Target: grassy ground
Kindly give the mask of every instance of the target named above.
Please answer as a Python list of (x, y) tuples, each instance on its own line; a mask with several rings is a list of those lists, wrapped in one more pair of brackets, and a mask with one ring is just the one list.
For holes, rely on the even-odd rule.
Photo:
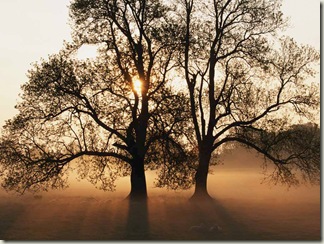
[[(177, 197), (173, 196), (151, 196), (147, 203), (139, 202), (131, 203), (121, 198), (109, 199), (100, 197), (70, 196), (50, 196), (39, 198), (26, 197), (22, 199), (1, 199), (0, 204), (0, 238), (6, 240), (132, 240), (136, 239), (153, 240), (320, 240), (320, 204), (313, 202), (291, 203), (285, 204), (272, 202), (241, 200), (237, 198), (216, 200), (211, 203), (191, 203), (184, 196)], [(217, 226), (218, 230), (212, 230), (211, 226)]]

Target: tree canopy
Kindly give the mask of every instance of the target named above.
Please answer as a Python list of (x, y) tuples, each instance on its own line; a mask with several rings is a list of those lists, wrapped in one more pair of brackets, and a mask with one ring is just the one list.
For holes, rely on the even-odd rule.
[[(186, 134), (187, 127), (182, 125), (187, 121), (185, 96), (171, 87), (169, 71), (173, 69), (176, 39), (172, 39), (177, 31), (168, 20), (167, 6), (158, 1), (96, 1), (74, 0), (70, 6), (74, 43), (68, 44), (59, 54), (51, 55), (48, 59), (35, 64), (28, 74), (29, 81), (22, 86), (22, 100), (17, 106), (19, 113), (14, 119), (7, 122), (1, 141), (1, 171), (3, 176), (3, 184), (6, 188), (21, 191), (61, 187), (65, 184), (64, 176), (72, 161), (77, 162), (82, 177), (87, 177), (94, 183), (102, 182), (101, 188), (113, 190), (116, 177), (131, 173), (132, 194), (146, 196), (146, 187), (144, 167), (154, 168), (161, 167), (166, 163), (186, 161), (185, 149), (181, 144)], [(78, 48), (88, 43), (100, 45), (98, 59), (81, 61), (74, 58)]]
[[(312, 121), (314, 113), (316, 116), (319, 106), (319, 91), (318, 84), (308, 81), (314, 74), (314, 65), (318, 64), (320, 53), (310, 46), (299, 45), (291, 38), (279, 35), (279, 31), (283, 30), (287, 24), (280, 10), (281, 2), (269, 0), (214, 0), (206, 1), (180, 0), (181, 10), (177, 20), (185, 26), (184, 40), (179, 53), (183, 76), (186, 81), (190, 100), (192, 123), (194, 128), (196, 141), (198, 145), (199, 164), (195, 178), (196, 182), (196, 188), (195, 195), (207, 196), (207, 177), (212, 155), (228, 143), (237, 142), (254, 149), (259, 153), (263, 154), (278, 166), (278, 171), (274, 175), (276, 180), (280, 179), (288, 184), (294, 182), (290, 176), (293, 170), (304, 170), (313, 176), (319, 175), (318, 163), (312, 160), (313, 156), (309, 155), (310, 159), (305, 161), (289, 149), (284, 154), (292, 153), (295, 164), (289, 164), (279, 149), (283, 143), (291, 144), (294, 139), (289, 131), (292, 124), (302, 121)], [(260, 148), (258, 143), (240, 132), (246, 129), (270, 133), (279, 133), (285, 140), (276, 141), (278, 152), (272, 144), (264, 145)], [(306, 163), (312, 170), (305, 170)], [(320, 145), (310, 144), (316, 148)], [(319, 152), (311, 150), (307, 153)]]
[[(61, 52), (35, 64), (28, 74), (29, 81), (22, 86), (22, 100), (17, 106), (19, 114), (6, 123), (0, 142), (0, 171), (3, 186), (10, 190), (25, 191), (61, 187), (65, 185), (67, 171), (76, 164), (81, 176), (108, 190), (114, 190), (114, 180), (119, 176), (131, 175), (131, 196), (147, 196), (146, 188), (145, 169), (160, 169), (157, 186), (167, 186), (173, 189), (188, 188), (195, 182), (195, 194), (207, 195), (207, 177), (213, 154), (218, 153), (229, 143), (240, 143), (262, 154), (277, 167), (272, 175), (274, 180), (290, 184), (296, 184), (295, 170), (301, 172), (305, 180), (318, 181), (319, 169), (319, 147), (318, 128), (314, 126), (291, 126), (295, 123), (311, 122), (319, 107), (319, 93), (318, 84), (310, 82), (309, 78), (315, 74), (314, 67), (319, 61), (320, 53), (310, 46), (297, 44), (292, 38), (279, 36), (279, 31), (286, 27), (286, 22), (280, 10), (281, 2), (276, 0), (179, 0), (174, 2), (150, 0), (72, 0), (70, 6), (70, 13), (73, 43), (67, 44)], [(77, 60), (76, 55), (78, 48), (89, 44), (98, 46), (98, 57), (93, 60)], [(176, 84), (183, 79), (187, 89)]]

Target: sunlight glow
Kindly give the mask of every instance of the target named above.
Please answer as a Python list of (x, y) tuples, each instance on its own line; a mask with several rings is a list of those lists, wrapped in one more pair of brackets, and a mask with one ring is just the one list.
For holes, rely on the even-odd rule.
[(95, 59), (97, 56), (97, 52), (98, 46), (94, 45), (82, 45), (77, 52), (77, 59), (82, 60), (91, 59)]
[(137, 78), (135, 78), (132, 80), (134, 92), (139, 95), (141, 94), (142, 86), (142, 82)]

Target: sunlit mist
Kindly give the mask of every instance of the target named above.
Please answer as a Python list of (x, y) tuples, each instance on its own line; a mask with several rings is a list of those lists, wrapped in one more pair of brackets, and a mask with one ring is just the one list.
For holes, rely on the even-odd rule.
[[(131, 203), (125, 200), (130, 190), (129, 177), (122, 177), (116, 183), (117, 187), (115, 192), (107, 192), (97, 189), (90, 183), (84, 180), (76, 181), (76, 172), (72, 172), (70, 176), (70, 185), (68, 189), (21, 196), (12, 195), (0, 190), (0, 238), (8, 240), (44, 239), (113, 240), (137, 239), (168, 240), (304, 240), (316, 240), (320, 238), (320, 186), (312, 187), (305, 185), (287, 190), (287, 188), (279, 185), (260, 184), (264, 176), (261, 172), (262, 158), (248, 151), (237, 149), (236, 151), (227, 153), (222, 156), (224, 163), (213, 167), (208, 182), (208, 190), (215, 199), (214, 203), (192, 203), (188, 200), (193, 193), (193, 189), (186, 191), (170, 191), (154, 187), (154, 182), (156, 175), (154, 171), (147, 171), (147, 178), (149, 199), (147, 204)], [(212, 231), (214, 226), (220, 227), (218, 231)]]
[(134, 90), (137, 94), (141, 94), (142, 87), (142, 83), (138, 78), (134, 78), (132, 81), (133, 88)]

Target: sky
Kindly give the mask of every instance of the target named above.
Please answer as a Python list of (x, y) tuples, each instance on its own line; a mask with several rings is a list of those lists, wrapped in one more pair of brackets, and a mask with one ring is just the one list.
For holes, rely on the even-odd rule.
[[(63, 40), (71, 41), (70, 28), (68, 21), (68, 10), (69, 0), (61, 0), (57, 1), (53, 0), (1, 0), (0, 3), (0, 126), (2, 127), (7, 119), (11, 118), (18, 112), (14, 108), (19, 98), (20, 86), (27, 81), (26, 72), (31, 68), (31, 64), (43, 58), (47, 58), (49, 54), (57, 53), (63, 47)], [(314, 0), (283, 0), (282, 10), (285, 16), (290, 18), (291, 28), (287, 30), (286, 34), (293, 37), (300, 43), (309, 44), (320, 50), (320, 1)]]

